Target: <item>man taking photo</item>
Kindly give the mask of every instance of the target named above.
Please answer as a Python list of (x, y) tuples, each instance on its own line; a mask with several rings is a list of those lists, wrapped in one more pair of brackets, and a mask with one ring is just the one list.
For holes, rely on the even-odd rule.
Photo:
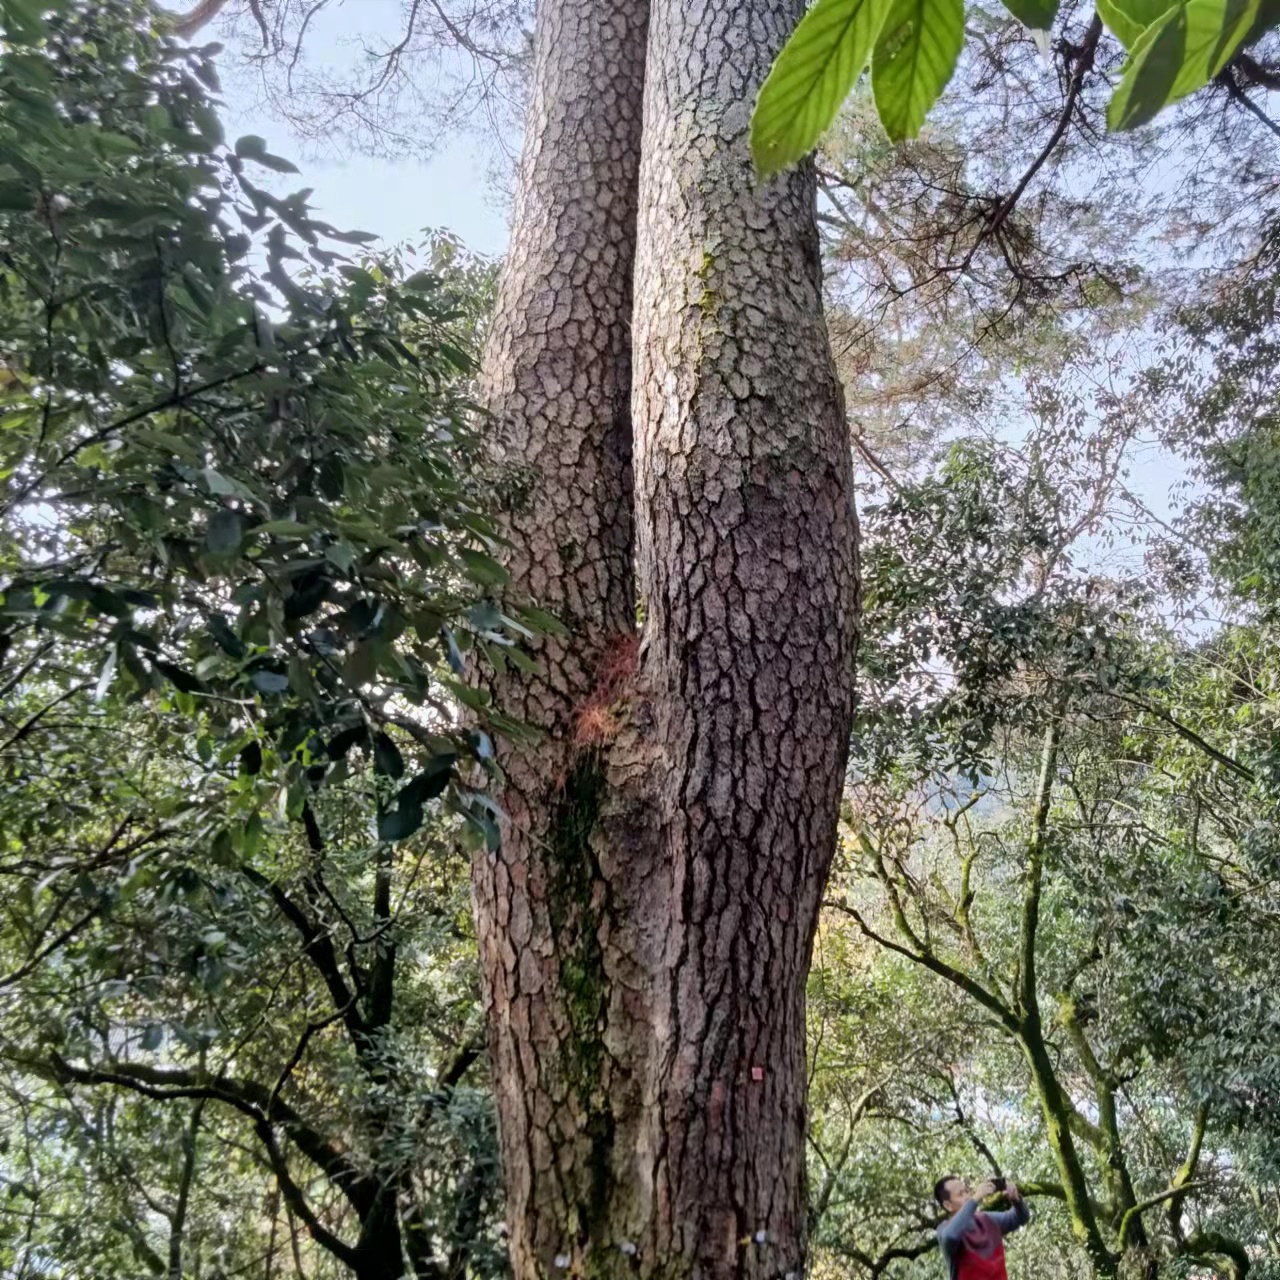
[[(1004, 1236), (1027, 1224), (1030, 1213), (1016, 1186), (1002, 1178), (987, 1179), (971, 1190), (964, 1180), (953, 1175), (938, 1179), (934, 1189), (935, 1198), (948, 1217), (937, 1229), (937, 1235), (950, 1280), (1007, 1280), (1003, 1241)], [(1003, 1211), (987, 1213), (980, 1208), (983, 1202), (1001, 1192), (1012, 1207)]]

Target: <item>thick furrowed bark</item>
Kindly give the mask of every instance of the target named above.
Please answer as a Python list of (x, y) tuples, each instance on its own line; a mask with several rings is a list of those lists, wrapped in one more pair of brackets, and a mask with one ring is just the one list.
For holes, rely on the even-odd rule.
[[(824, 325), (812, 169), (757, 187), (748, 156), (747, 129), (755, 91), (803, 8), (802, 0), (655, 0), (651, 8), (636, 277), (634, 425), (639, 590), (646, 609), (636, 725), (650, 749), (656, 833), (670, 900), (649, 906), (650, 925), (664, 933), (647, 1088), (657, 1251), (686, 1275), (784, 1275), (804, 1262), (804, 986), (817, 911), (831, 856), (847, 746), (856, 627), (856, 532), (847, 431)], [(614, 768), (626, 766), (625, 743), (619, 742)]]
[[(536, 750), (505, 744), (507, 829), (501, 853), (478, 859), (474, 884), (517, 1280), (565, 1273), (671, 1278), (788, 1275), (804, 1265), (804, 986), (817, 910), (832, 851), (848, 733), (856, 626), (856, 539), (847, 433), (824, 327), (811, 171), (756, 189), (746, 148), (753, 93), (803, 7), (803, 0), (662, 0), (651, 7), (642, 166), (637, 164), (644, 8), (617, 0), (549, 0), (541, 9), (535, 100), (510, 257), (486, 367), (488, 402), (504, 419), (506, 456), (535, 468), (533, 500), (511, 516), (513, 584), (565, 616), (574, 636), (546, 653), (546, 676), (503, 679), (495, 690), (501, 708), (547, 731)], [(637, 560), (645, 622), (635, 635), (628, 346), (633, 335)], [(640, 167), (637, 297), (631, 328), (629, 256)]]
[(604, 990), (593, 920), (603, 891), (589, 844), (603, 785), (597, 752), (576, 745), (603, 666), (634, 654), (635, 602), (631, 529), (630, 324), (647, 0), (545, 0), (539, 5), (535, 81), (509, 251), (484, 369), (484, 400), (500, 421), (500, 455), (529, 470), (529, 493), (507, 519), (514, 590), (555, 612), (572, 631), (570, 640), (543, 645), (541, 675), (504, 677), (494, 689), (500, 709), (544, 732), (536, 748), (503, 743), (505, 827), (502, 851), (477, 858), (473, 880), (515, 1275), (553, 1274), (558, 1254), (578, 1255), (590, 1234), (608, 1228), (604, 1170), (612, 1127), (607, 1099), (624, 1091), (610, 1082), (599, 1044)]

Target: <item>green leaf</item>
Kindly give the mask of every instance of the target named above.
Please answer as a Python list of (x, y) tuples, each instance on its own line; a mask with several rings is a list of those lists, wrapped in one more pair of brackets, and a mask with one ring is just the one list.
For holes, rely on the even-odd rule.
[(95, 133), (93, 141), (96, 148), (105, 156), (121, 156), (137, 154), (140, 149), (139, 144), (132, 138), (126, 135), (106, 130), (101, 130)]
[(28, 43), (33, 43), (45, 33), (43, 14), (45, 10), (54, 7), (43, 0), (4, 0), (0, 7), (0, 21), (3, 25), (6, 35), (18, 38)]
[(879, 117), (891, 140), (898, 142), (916, 137), (929, 111), (954, 72), (964, 39), (964, 0), (893, 0), (872, 57), (872, 86)]
[(353, 746), (367, 739), (367, 728), (362, 724), (357, 724), (335, 734), (328, 744), (326, 749), (329, 756), (333, 761), (339, 761), (343, 759)]
[(338, 541), (327, 547), (325, 551), (325, 558), (343, 573), (350, 573), (355, 563), (355, 553), (352, 547), (344, 541)]
[(0, 182), (0, 211), (17, 211), (26, 212), (34, 209), (36, 201), (34, 191), (24, 183), (16, 181)]
[(518, 610), (520, 619), (534, 628), (536, 632), (542, 635), (567, 638), (570, 633), (567, 627), (557, 618), (552, 614), (535, 606), (527, 605)]
[(1059, 7), (1058, 0), (1003, 0), (1006, 9), (1028, 28), (1034, 31), (1050, 31)]
[(254, 532), (284, 537), (300, 538), (314, 532), (316, 526), (292, 520), (277, 520), (265, 522), (255, 527)]
[(248, 501), (252, 501), (252, 495), (239, 481), (226, 476), (212, 468), (205, 468), (200, 473), (210, 493), (216, 496), (239, 498)]
[(344, 665), (343, 672), (345, 678), (353, 687), (358, 689), (372, 682), (377, 676), (377, 657), (372, 645), (368, 643), (359, 643), (355, 647)]
[(235, 658), (243, 658), (248, 650), (222, 614), (216, 612), (209, 615), (206, 624), (207, 628), (214, 639), (227, 654)]
[(420, 805), (441, 795), (447, 788), (452, 776), (452, 767), (457, 757), (451, 756), (434, 757), (427, 769), (417, 775), (401, 789), (399, 803), (404, 805), (406, 798)]
[(237, 140), (234, 148), (237, 156), (243, 159), (247, 159), (274, 171), (285, 173), (299, 173), (298, 168), (288, 160), (270, 153), (266, 149), (266, 141), (257, 135), (247, 135)]
[(802, 19), (777, 58), (760, 91), (751, 120), (751, 150), (758, 172), (765, 178), (799, 161), (815, 147), (868, 63), (887, 10), (887, 0), (819, 0)]
[(1230, 60), (1254, 26), (1259, 0), (1190, 0), (1169, 10), (1136, 41), (1120, 82), (1107, 108), (1108, 127), (1118, 132), (1139, 127), (1153, 119), (1160, 110), (1210, 82)]
[(1117, 38), (1127, 51), (1132, 50), (1144, 31), (1172, 8), (1168, 0), (1096, 0), (1097, 12), (1107, 27)]
[(229, 554), (238, 550), (242, 539), (243, 521), (238, 512), (225, 508), (220, 508), (211, 515), (207, 526), (205, 542), (209, 551), (218, 555)]
[(290, 686), (302, 697), (313, 699), (316, 697), (316, 686), (306, 662), (300, 654), (295, 654), (290, 657), (288, 664), (288, 677)]
[(506, 585), (510, 580), (510, 574), (499, 562), (485, 553), (473, 549), (463, 548), (458, 552), (468, 575), (474, 582), (484, 586), (497, 586)]
[(164, 676), (180, 691), (186, 693), (195, 693), (204, 691), (203, 683), (193, 675), (172, 663), (158, 659), (153, 659), (152, 665), (158, 672)]
[(251, 857), (256, 856), (261, 850), (264, 832), (261, 815), (257, 812), (253, 812), (249, 817), (242, 828), (240, 844), (244, 854)]
[(385, 842), (394, 842), (406, 839), (418, 830), (423, 820), (423, 811), (421, 805), (403, 798), (401, 802), (394, 808), (382, 814), (378, 824), (378, 838)]

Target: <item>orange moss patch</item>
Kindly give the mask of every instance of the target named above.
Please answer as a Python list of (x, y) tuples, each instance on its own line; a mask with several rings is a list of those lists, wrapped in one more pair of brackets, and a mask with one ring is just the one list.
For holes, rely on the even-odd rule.
[(617, 635), (602, 655), (592, 693), (576, 714), (574, 744), (580, 748), (603, 746), (618, 732), (619, 722), (616, 707), (625, 694), (627, 685), (636, 670), (638, 659), (639, 635), (635, 632)]

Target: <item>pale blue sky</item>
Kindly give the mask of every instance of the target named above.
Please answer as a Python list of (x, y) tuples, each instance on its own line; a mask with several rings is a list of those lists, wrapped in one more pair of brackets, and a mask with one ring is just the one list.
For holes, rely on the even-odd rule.
[[(315, 188), (312, 203), (317, 215), (342, 230), (358, 229), (378, 234), (389, 244), (415, 239), (424, 228), (450, 229), (475, 251), (498, 255), (506, 248), (507, 232), (506, 216), (493, 195), (489, 163), (492, 153), (477, 138), (455, 137), (431, 160), (380, 160), (349, 152), (345, 156), (294, 135), (288, 126), (273, 118), (260, 103), (258, 88), (250, 74), (234, 73), (224, 76), (225, 122), (229, 138), (252, 133), (267, 139), (269, 150), (294, 160), (303, 173), (291, 183)], [(353, 42), (364, 38), (374, 45), (387, 44), (395, 33), (399, 6), (396, 0), (349, 0), (329, 10), (308, 30), (307, 61), (314, 68), (332, 67), (342, 78), (360, 56)]]

